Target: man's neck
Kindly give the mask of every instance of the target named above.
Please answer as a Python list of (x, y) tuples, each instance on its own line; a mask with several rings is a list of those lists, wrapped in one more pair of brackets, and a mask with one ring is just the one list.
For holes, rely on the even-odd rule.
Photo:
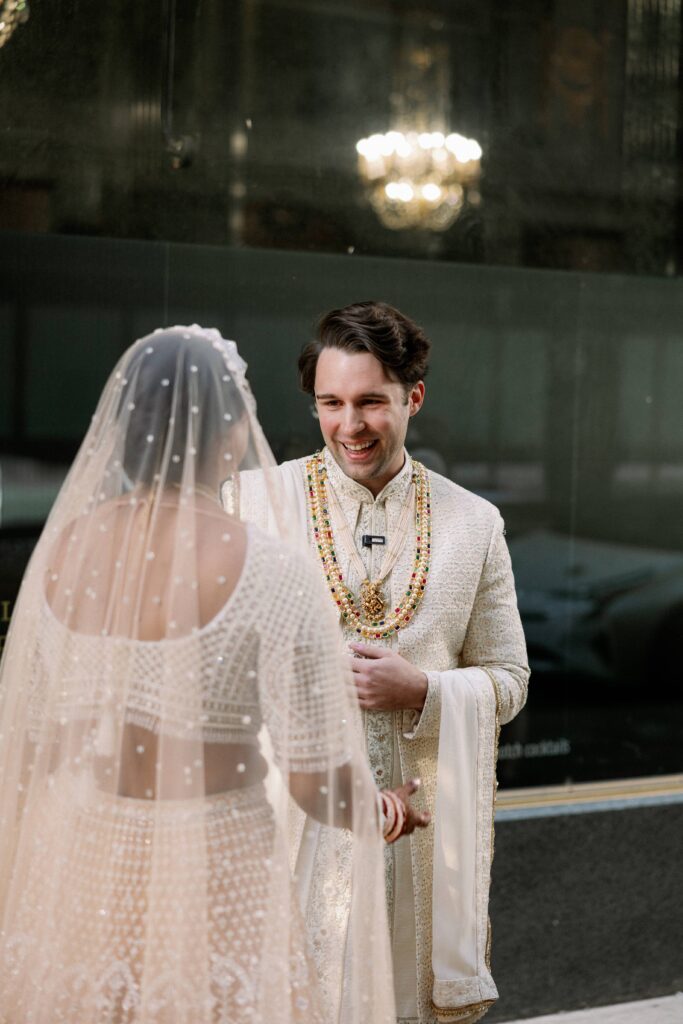
[(334, 463), (341, 475), (359, 486), (364, 488), (370, 492), (375, 500), (387, 485), (401, 473), (405, 466), (407, 457), (405, 449), (401, 452), (400, 463), (396, 469), (383, 474), (381, 477), (377, 477), (358, 479), (350, 475), (338, 462), (329, 448), (326, 448), (330, 458)]

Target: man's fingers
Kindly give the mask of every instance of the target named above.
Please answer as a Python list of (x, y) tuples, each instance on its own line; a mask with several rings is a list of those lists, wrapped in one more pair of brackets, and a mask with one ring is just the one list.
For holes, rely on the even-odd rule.
[(379, 647), (375, 645), (369, 645), (355, 642), (350, 644), (351, 649), (353, 650), (364, 658), (376, 658), (374, 659), (385, 657), (391, 654), (391, 651), (387, 648)]
[(429, 826), (432, 817), (426, 812), (416, 814), (406, 822), (404, 829), (404, 834), (408, 835), (413, 833), (416, 828), (423, 828)]
[(423, 828), (428, 826), (431, 821), (431, 815), (428, 811), (420, 812), (412, 809), (406, 821), (405, 834), (410, 834), (417, 828)]
[(364, 675), (368, 678), (373, 670), (374, 666), (370, 665), (367, 660), (358, 658), (359, 659), (351, 659), (351, 665), (352, 671), (354, 675)]

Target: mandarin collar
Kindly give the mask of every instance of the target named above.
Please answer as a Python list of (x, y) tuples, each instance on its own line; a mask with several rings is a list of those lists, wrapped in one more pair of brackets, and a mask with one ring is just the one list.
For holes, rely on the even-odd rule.
[(404, 447), (404, 463), (401, 469), (384, 487), (375, 498), (370, 490), (363, 485), (352, 479), (343, 472), (326, 446), (322, 453), (328, 476), (336, 493), (352, 499), (362, 504), (368, 502), (383, 502), (392, 497), (406, 498), (412, 479), (413, 472), (412, 461)]

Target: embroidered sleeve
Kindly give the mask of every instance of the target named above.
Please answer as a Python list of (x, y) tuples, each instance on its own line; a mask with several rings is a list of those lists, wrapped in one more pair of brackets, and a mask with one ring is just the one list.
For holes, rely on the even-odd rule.
[(421, 711), (412, 710), (403, 712), (402, 732), (405, 738), (410, 739), (432, 736), (438, 736), (439, 732), (441, 709), (441, 678), (442, 673), (434, 671), (426, 671), (428, 687), (424, 705)]
[(344, 665), (337, 626), (329, 611), (326, 597), (314, 568), (298, 556), (288, 561), (279, 581), (275, 581), (273, 607), (279, 609), (279, 616), (271, 618), (271, 629), (266, 645), (267, 661), (261, 668), (262, 681), (261, 704), (279, 766), (285, 770), (310, 772), (324, 771), (344, 763), (350, 756), (349, 736), (352, 726), (350, 710), (350, 685)]
[[(501, 700), (500, 717), (503, 724), (511, 720), (525, 704), (529, 673), (524, 636), (518, 612), (510, 557), (504, 537), (503, 521), (498, 514), (495, 520), (491, 538), (470, 618), (460, 661), (460, 668), (483, 667), (494, 673), (499, 686)], [(458, 669), (441, 672), (427, 672), (428, 692), (424, 707), (418, 718), (409, 719), (412, 713), (404, 713), (403, 728), (405, 738), (409, 740), (438, 736), (440, 723), (440, 688), (445, 685), (455, 685)], [(482, 686), (490, 686), (490, 679), (482, 672)]]

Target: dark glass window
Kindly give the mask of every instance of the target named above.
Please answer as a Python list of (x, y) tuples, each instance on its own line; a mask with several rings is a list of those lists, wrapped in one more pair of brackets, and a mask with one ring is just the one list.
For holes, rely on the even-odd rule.
[(682, 718), (677, 650), (683, 622), (683, 291), (680, 284), (681, 12), (679, 0), (522, 0), (518, 3), (319, 0), (163, 0), (155, 4), (79, 4), (31, 4), (28, 18), (0, 37), (0, 635), (6, 630), (20, 575), (112, 364), (133, 339), (161, 324), (201, 322), (235, 338), (246, 357), (266, 432), (279, 459), (303, 455), (319, 444), (318, 426), (296, 384), (295, 359), (321, 311), (372, 296), (391, 302), (422, 323), (435, 344), (426, 405), (411, 425), (408, 447), (434, 469), (495, 501), (505, 516), (533, 673), (528, 707), (501, 737), (500, 777), (508, 786), (679, 773)]

